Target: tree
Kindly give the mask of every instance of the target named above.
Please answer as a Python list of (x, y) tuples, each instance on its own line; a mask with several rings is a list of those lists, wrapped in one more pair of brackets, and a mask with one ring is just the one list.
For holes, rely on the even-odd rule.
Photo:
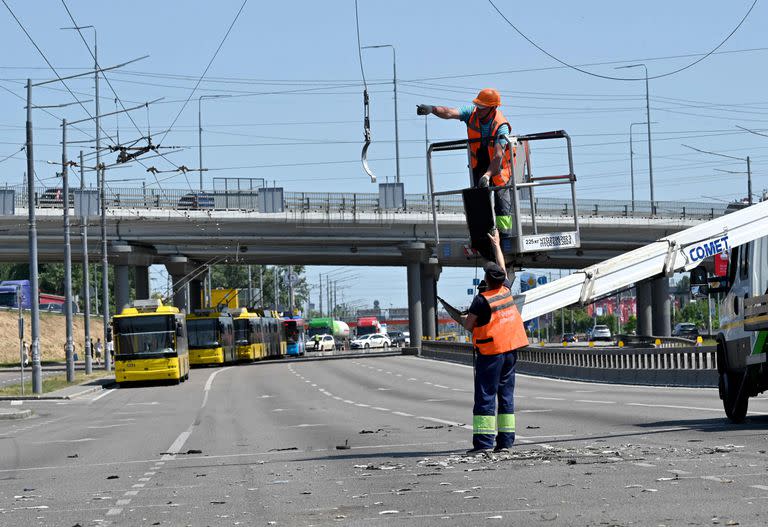
[[(258, 307), (274, 307), (287, 308), (289, 301), (289, 288), (287, 284), (288, 267), (279, 266), (267, 266), (251, 265), (254, 293), (253, 304)], [(243, 304), (248, 302), (247, 296), (248, 280), (247, 265), (217, 265), (211, 266), (211, 273), (212, 287), (219, 287), (229, 289), (241, 289), (240, 298)], [(294, 307), (301, 310), (309, 296), (309, 287), (306, 280), (304, 266), (291, 266), (291, 271), (296, 283), (294, 287)], [(260, 270), (263, 278), (264, 290), (259, 293), (260, 280), (259, 276)], [(277, 280), (279, 298), (275, 302), (275, 280)]]

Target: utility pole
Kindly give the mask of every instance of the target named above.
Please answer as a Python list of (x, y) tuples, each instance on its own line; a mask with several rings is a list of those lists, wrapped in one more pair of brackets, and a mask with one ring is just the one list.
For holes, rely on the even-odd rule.
[(274, 304), (276, 311), (279, 306), (279, 286), (278, 282), (279, 276), (279, 266), (275, 265), (274, 268), (273, 278), (274, 294)]
[[(92, 372), (92, 352), (90, 344), (90, 287), (89, 270), (88, 247), (88, 210), (81, 217), (83, 272), (84, 316), (84, 335), (85, 373), (89, 376)], [(81, 149), (80, 154), (80, 189), (84, 191), (84, 165), (83, 152)]]
[(323, 317), (323, 288), (322, 273), (319, 273), (319, 305), (320, 317)]
[(618, 67), (614, 69), (625, 69), (639, 67), (643, 66), (645, 73), (646, 105), (646, 120), (647, 128), (648, 150), (649, 175), (650, 185), (651, 214), (655, 214), (655, 208), (654, 185), (653, 179), (652, 156), (651, 123), (650, 116), (649, 93), (649, 88), (648, 69), (645, 63), (639, 63), (630, 65)]
[(37, 236), (35, 202), (33, 141), (32, 122), (32, 84), (31, 79), (27, 79), (27, 108), (26, 133), (28, 215), (29, 233), (30, 279), (31, 337), (32, 372), (32, 387), (33, 393), (38, 394), (42, 393), (42, 372), (40, 359), (39, 294)]
[(260, 301), (259, 303), (261, 308), (263, 309), (264, 305), (264, 292), (263, 271), (263, 265), (260, 265), (259, 268), (260, 291)]
[(398, 122), (397, 90), (396, 61), (396, 54), (395, 47), (390, 44), (385, 44), (383, 45), (376, 45), (364, 46), (360, 49), (371, 49), (384, 48), (388, 47), (392, 49), (393, 59), (393, 80), (394, 102), (395, 139), (396, 176), (396, 182), (400, 184), (400, 162), (399, 145)]
[(19, 339), (20, 361), (20, 379), (21, 395), (25, 396), (24, 377), (25, 356), (24, 341), (24, 329), (23, 306), (23, 296), (21, 290), (21, 285), (16, 285), (16, 300), (18, 312), (18, 333)]
[[(746, 161), (747, 169), (747, 191), (748, 195), (747, 198), (749, 206), (753, 204), (753, 202), (751, 168), (751, 163), (750, 156), (743, 158), (700, 149), (685, 144), (681, 144), (681, 146), (685, 147), (698, 152), (712, 155), (740, 161)], [(715, 170), (731, 174), (744, 174), (744, 172), (731, 171), (727, 170), (715, 169)]]
[(327, 302), (328, 306), (329, 316), (333, 318), (334, 317), (333, 308), (331, 300), (332, 300), (330, 284), (330, 277), (328, 273), (326, 276), (326, 284)]
[(294, 300), (295, 302), (294, 294), (293, 275), (292, 266), (288, 265), (288, 274), (287, 276), (289, 288), (289, 310), (292, 316), (293, 315), (294, 309)]
[(65, 118), (62, 121), (62, 170), (63, 204), (64, 242), (64, 288), (65, 298), (64, 307), (66, 331), (65, 356), (66, 360), (66, 376), (68, 384), (74, 382), (75, 376), (73, 342), (72, 317), (72, 284), (71, 261), (70, 227), (69, 212), (69, 195), (68, 164), (66, 149), (67, 140), (66, 133), (67, 122)]

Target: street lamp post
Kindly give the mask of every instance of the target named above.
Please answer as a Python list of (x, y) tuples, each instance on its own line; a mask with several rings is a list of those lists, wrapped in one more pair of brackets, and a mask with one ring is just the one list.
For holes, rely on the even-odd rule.
[(650, 190), (651, 212), (653, 214), (655, 210), (655, 202), (653, 176), (652, 161), (652, 151), (651, 128), (649, 96), (649, 88), (648, 71), (647, 66), (643, 63), (639, 63), (625, 66), (621, 66), (615, 69), (625, 69), (639, 67), (643, 67), (645, 71), (646, 104), (646, 118), (648, 142), (648, 158), (649, 170)]
[[(751, 161), (750, 156), (743, 158), (700, 149), (683, 144), (682, 146), (698, 152), (735, 160), (742, 161), (746, 161), (747, 172), (746, 170), (747, 178), (747, 191), (748, 195), (747, 198), (749, 206), (753, 204), (752, 182), (751, 173)], [(745, 172), (730, 171), (728, 170), (714, 169), (721, 172), (736, 174), (742, 174)]]
[(223, 98), (232, 97), (229, 95), (201, 95), (198, 99), (198, 124), (199, 154), (199, 189), (202, 193), (203, 189), (203, 172), (202, 147), (202, 136), (201, 113), (201, 100), (206, 99)]
[(388, 47), (392, 49), (393, 59), (393, 80), (394, 102), (395, 126), (396, 174), (396, 182), (400, 184), (400, 164), (399, 143), (398, 124), (397, 89), (396, 64), (396, 54), (395, 47), (390, 44), (385, 44), (383, 45), (377, 45), (363, 46), (362, 49), (371, 49), (384, 48)]

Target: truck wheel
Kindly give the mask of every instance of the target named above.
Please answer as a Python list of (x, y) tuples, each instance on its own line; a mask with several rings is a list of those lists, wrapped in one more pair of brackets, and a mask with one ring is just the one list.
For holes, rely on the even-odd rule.
[(720, 384), (720, 392), (724, 395), (723, 400), (723, 404), (726, 415), (731, 422), (737, 424), (743, 422), (747, 413), (748, 405), (748, 395), (744, 389), (740, 395), (739, 392), (742, 382), (742, 374), (726, 372), (720, 374), (719, 382)]

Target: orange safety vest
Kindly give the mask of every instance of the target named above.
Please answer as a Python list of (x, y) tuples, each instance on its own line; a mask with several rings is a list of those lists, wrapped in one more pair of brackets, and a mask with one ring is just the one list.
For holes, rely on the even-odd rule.
[(491, 310), (491, 317), (488, 324), (473, 328), (473, 343), (478, 352), (484, 355), (496, 355), (523, 347), (528, 345), (528, 340), (521, 316), (516, 306), (510, 289), (502, 285), (500, 288), (481, 293), (487, 300)]
[[(495, 152), (495, 140), (499, 127), (503, 124), (507, 124), (511, 130), (511, 126), (500, 110), (496, 109), (490, 128), (491, 134), (487, 141), (487, 145), (483, 147), (481, 142), (482, 137), (480, 121), (475, 108), (472, 113), (467, 123), (467, 131), (469, 143), (471, 162), (471, 167), (473, 170), (477, 167), (478, 161), (477, 151), (481, 148), (487, 148), (488, 152), (488, 160), (493, 159)], [(511, 172), (510, 167), (510, 149), (508, 145), (503, 156), (501, 168), (499, 174), (493, 175), (492, 182), (494, 186), (501, 186), (506, 184), (509, 180)]]

